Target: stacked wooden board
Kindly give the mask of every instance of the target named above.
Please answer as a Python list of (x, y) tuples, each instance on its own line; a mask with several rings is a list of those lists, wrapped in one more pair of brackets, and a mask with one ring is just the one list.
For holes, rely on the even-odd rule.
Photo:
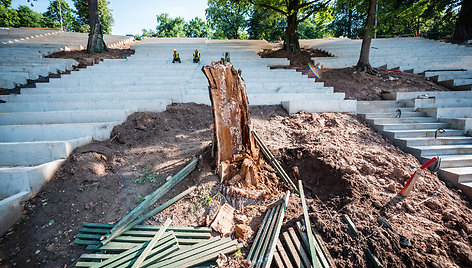
[[(211, 239), (211, 229), (206, 227), (187, 227), (171, 226), (167, 228), (162, 237), (152, 249), (150, 253), (140, 267), (170, 267), (177, 263), (179, 267), (188, 267), (210, 261), (216, 259), (220, 253), (228, 254), (236, 251), (240, 245), (235, 241), (228, 238), (222, 239), (217, 237)], [(92, 253), (82, 255), (76, 266), (81, 267), (131, 267), (136, 260), (150, 241), (162, 227), (160, 226), (137, 225), (114, 239), (105, 245), (101, 245), (100, 238), (110, 230), (114, 225), (110, 224), (94, 223), (84, 223), (76, 237), (75, 244), (81, 245), (85, 245)]]

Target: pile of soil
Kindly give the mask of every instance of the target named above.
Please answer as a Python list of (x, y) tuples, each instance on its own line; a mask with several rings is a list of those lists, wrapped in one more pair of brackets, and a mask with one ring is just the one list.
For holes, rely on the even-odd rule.
[(108, 50), (101, 53), (90, 54), (85, 51), (87, 50), (79, 50), (63, 51), (52, 53), (44, 58), (55, 58), (74, 59), (79, 63), (78, 68), (85, 68), (88, 66), (92, 66), (93, 64), (97, 64), (105, 59), (124, 59), (134, 54), (135, 52), (134, 50), (129, 48), (130, 44), (129, 44), (122, 48), (109, 48)]
[[(408, 198), (402, 199), (397, 194), (409, 177), (420, 164), (412, 155), (403, 152), (363, 123), (357, 118), (349, 115), (329, 113), (321, 114), (308, 114), (303, 112), (289, 117), (274, 117), (260, 125), (256, 122), (256, 127), (273, 151), (278, 150), (278, 155), (287, 171), (297, 166), (306, 188), (306, 195), (312, 210), (310, 214), (312, 225), (323, 239), (337, 267), (373, 267), (364, 254), (367, 248), (387, 267), (468, 267), (472, 265), (472, 238), (471, 203), (460, 191), (450, 188), (435, 175), (428, 171), (421, 178)], [(412, 247), (402, 248), (399, 243), (400, 236), (379, 225), (378, 216), (386, 218), (397, 231), (411, 241)], [(353, 238), (346, 223), (341, 219), (344, 214), (351, 218), (360, 234), (360, 238)], [(293, 225), (298, 219), (291, 219), (289, 215), (285, 220), (286, 226)], [(424, 203), (418, 204), (439, 190), (441, 190), (437, 196)]]
[(330, 55), (326, 52), (319, 50), (308, 49), (302, 48), (300, 52), (294, 53), (290, 53), (284, 49), (269, 49), (263, 50), (257, 54), (262, 58), (286, 58), (290, 60), (290, 66), (276, 66), (270, 67), (275, 69), (280, 68), (291, 69), (295, 69), (299, 71), (306, 72), (308, 64), (314, 64), (311, 58), (316, 57), (330, 57)]
[(351, 99), (355, 99), (361, 101), (378, 100), (382, 100), (382, 93), (393, 92), (431, 91), (447, 91), (448, 89), (429, 80), (424, 76), (416, 74), (410, 73), (386, 70), (376, 69), (377, 74), (374, 75), (362, 72), (358, 72), (352, 68), (332, 69), (321, 69), (318, 74), (319, 78), (315, 81), (324, 82), (325, 86), (334, 87), (334, 92), (342, 92), (346, 94), (346, 98)]
[[(404, 153), (354, 117), (342, 114), (310, 114), (302, 113), (290, 116), (279, 106), (251, 107), (252, 121), (255, 129), (289, 174), (294, 167), (298, 167), (304, 186), (313, 226), (322, 237), (337, 267), (354, 267), (371, 266), (364, 253), (366, 248), (370, 249), (384, 265), (395, 267), (429, 266), (434, 267), (463, 267), (472, 265), (471, 238), (472, 234), (471, 205), (460, 192), (449, 188), (429, 171), (419, 181), (409, 198), (402, 200), (395, 194), (420, 164), (413, 156)], [(173, 216), (172, 226), (200, 226), (208, 211), (226, 200), (215, 172), (215, 162), (210, 153), (213, 121), (210, 107), (196, 104), (170, 105), (164, 113), (134, 113), (121, 125), (114, 128), (109, 140), (93, 142), (74, 151), (53, 178), (36, 197), (25, 204), (24, 218), (0, 239), (0, 267), (72, 267), (85, 249), (71, 243), (83, 222), (115, 223), (138, 204), (143, 198), (165, 182), (167, 177), (176, 173), (193, 157), (200, 156), (201, 160), (194, 171), (161, 199), (162, 203), (191, 186), (197, 186), (196, 190), (146, 222), (146, 224), (160, 225), (169, 217)], [(237, 215), (246, 215), (250, 226), (256, 234), (264, 216), (268, 201), (236, 211)], [(283, 230), (301, 220), (303, 216), (299, 197), (292, 193), (285, 216)], [(378, 215), (386, 217), (397, 231), (412, 241), (412, 248), (400, 248), (397, 235), (377, 224)], [(361, 234), (357, 240), (350, 236), (348, 227), (341, 219), (344, 214), (349, 215)], [(226, 267), (243, 267), (246, 263), (232, 255)], [(420, 205), (415, 205), (438, 190), (442, 190), (437, 196)], [(251, 246), (250, 240), (240, 254), (245, 257)]]

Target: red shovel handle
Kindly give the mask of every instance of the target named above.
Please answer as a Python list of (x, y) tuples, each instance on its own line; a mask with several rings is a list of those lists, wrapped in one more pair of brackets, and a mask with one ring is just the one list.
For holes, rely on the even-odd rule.
[(437, 157), (433, 157), (420, 167), (420, 169), (424, 170), (426, 168), (435, 162), (439, 160), (438, 159)]

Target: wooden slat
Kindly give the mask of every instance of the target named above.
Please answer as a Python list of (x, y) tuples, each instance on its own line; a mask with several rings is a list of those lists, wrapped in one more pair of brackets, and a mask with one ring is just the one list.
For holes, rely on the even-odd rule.
[(294, 229), (291, 226), (288, 230), (288, 233), (297, 251), (301, 258), (301, 259), (306, 267), (311, 267), (311, 263), (309, 258), (296, 234)]
[(262, 266), (266, 260), (268, 252), (269, 244), (271, 240), (274, 235), (274, 232), (276, 228), (278, 218), (282, 213), (283, 208), (282, 205), (280, 205), (274, 208), (275, 212), (273, 218), (267, 231), (267, 234), (263, 244), (262, 244), (258, 258), (254, 265), (255, 268), (258, 268)]
[(279, 268), (285, 268), (285, 265), (284, 265), (282, 260), (279, 254), (279, 252), (276, 247), (276, 251), (274, 253), (274, 257), (275, 265)]
[[(315, 243), (315, 248), (316, 252), (316, 256), (320, 264), (325, 268), (330, 267), (329, 263), (324, 256), (324, 251), (323, 253), (321, 247), (320, 249), (318, 243)], [(307, 234), (302, 231), (302, 224), (299, 222), (297, 222), (296, 225), (298, 233), (299, 233), (306, 248), (310, 247), (309, 246)], [(316, 234), (312, 228), (312, 230), (315, 238), (315, 242), (316, 242), (317, 239)]]
[[(211, 232), (211, 228), (207, 227), (195, 227), (175, 226), (169, 226), (168, 230), (170, 231), (179, 232)], [(109, 229), (111, 229), (114, 225), (115, 224), (93, 223), (83, 223), (82, 227), (87, 228)], [(158, 231), (163, 226), (143, 225), (136, 225), (130, 230), (141, 230)]]
[(258, 232), (248, 255), (248, 259), (251, 260), (251, 261), (254, 266), (254, 262), (257, 261), (258, 256), (260, 251), (260, 248), (263, 243), (265, 238), (266, 238), (267, 229), (269, 228), (270, 223), (273, 219), (274, 211), (275, 213), (275, 208), (273, 208), (268, 211), (267, 211), (263, 221), (260, 227), (259, 228)]
[[(150, 240), (158, 231), (131, 231), (113, 239), (114, 242), (145, 242)], [(203, 233), (177, 232), (173, 232), (177, 238), (194, 239), (207, 239), (211, 238), (211, 233)], [(100, 241), (101, 234), (89, 234), (79, 233), (75, 236), (80, 240)]]
[(285, 266), (285, 267), (289, 268), (293, 268), (292, 262), (287, 254), (285, 249), (280, 241), (280, 238), (278, 238), (276, 244), (276, 248), (278, 251)]
[(143, 262), (148, 256), (151, 251), (158, 242), (159, 240), (163, 235), (165, 231), (169, 226), (172, 221), (169, 217), (164, 224), (162, 229), (159, 230), (149, 243), (144, 250), (133, 264), (132, 268), (140, 268)]
[(303, 185), (301, 180), (298, 181), (299, 185), (299, 189), (304, 217), (305, 222), (307, 227), (306, 230), (307, 235), (309, 244), (309, 253), (311, 257), (311, 262), (314, 268), (318, 268), (320, 266), (317, 258), (316, 257), (315, 241), (314, 238), (311, 228), (311, 226), (309, 218), (308, 211), (304, 194)]
[(304, 268), (305, 266), (302, 261), (295, 247), (290, 238), (288, 233), (287, 232), (283, 232), (285, 233), (282, 233), (282, 238), (286, 245), (288, 249), (288, 255), (290, 255), (295, 263), (293, 264), (297, 267)]

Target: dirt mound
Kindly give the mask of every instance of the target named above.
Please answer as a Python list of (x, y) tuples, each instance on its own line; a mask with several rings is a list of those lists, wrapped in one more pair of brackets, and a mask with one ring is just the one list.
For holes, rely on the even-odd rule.
[[(307, 197), (313, 199), (311, 218), (314, 226), (324, 239), (330, 252), (338, 267), (354, 267), (371, 266), (364, 253), (367, 248), (377, 256), (384, 265), (395, 267), (467, 267), (471, 261), (471, 205), (460, 192), (449, 188), (433, 174), (429, 171), (422, 177), (409, 197), (405, 199), (398, 198), (396, 194), (411, 174), (420, 164), (414, 157), (403, 152), (355, 118), (348, 115), (338, 114), (311, 114), (301, 113), (288, 118), (278, 117), (270, 120), (269, 134), (275, 130), (291, 134), (280, 147), (272, 143), (272, 149), (279, 149), (279, 154), (287, 168), (297, 166), (307, 189)], [(378, 215), (386, 218), (400, 234), (405, 236), (413, 243), (411, 248), (402, 248), (399, 244), (399, 236), (378, 224)], [(351, 238), (347, 225), (341, 220), (344, 214), (348, 214), (361, 234), (359, 239)], [(429, 201), (417, 205), (434, 193), (441, 188), (440, 193)], [(287, 223), (295, 219), (286, 218)], [(270, 139), (271, 133), (265, 137)]]
[(290, 66), (276, 66), (270, 68), (282, 68), (297, 69), (295, 70), (306, 72), (308, 64), (314, 64), (311, 58), (316, 57), (330, 57), (330, 55), (324, 51), (318, 50), (308, 49), (302, 48), (299, 52), (295, 53), (290, 53), (283, 49), (278, 49), (274, 50), (270, 49), (259, 52), (259, 56), (262, 58), (285, 58), (290, 60)]
[(346, 98), (360, 100), (358, 101), (382, 100), (382, 93), (393, 92), (429, 91), (445, 91), (450, 89), (445, 88), (430, 81), (424, 76), (417, 74), (377, 69), (378, 75), (373, 75), (355, 71), (355, 68), (344, 68), (340, 69), (322, 69), (316, 81), (324, 82), (325, 86), (334, 87), (334, 91), (346, 93)]
[(131, 43), (121, 48), (109, 48), (109, 50), (101, 53), (91, 54), (87, 53), (86, 50), (76, 50), (56, 52), (44, 57), (47, 58), (55, 58), (74, 59), (79, 62), (78, 68), (85, 68), (92, 65), (97, 64), (105, 59), (124, 59), (134, 54), (135, 52), (134, 50), (129, 48), (132, 43)]

